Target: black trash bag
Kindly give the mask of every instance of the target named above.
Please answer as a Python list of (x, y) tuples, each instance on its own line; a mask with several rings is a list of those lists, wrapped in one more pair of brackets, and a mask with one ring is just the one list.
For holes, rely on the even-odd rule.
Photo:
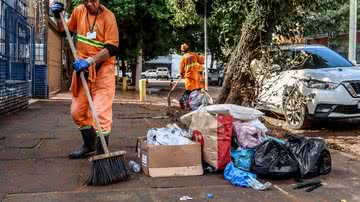
[(297, 161), (299, 165), (300, 177), (303, 178), (315, 177), (321, 175), (329, 173), (331, 170), (331, 156), (326, 143), (323, 138), (311, 137), (313, 138), (290, 136), (286, 144), (286, 145), (290, 150)]
[(259, 145), (255, 149), (255, 154), (251, 164), (251, 172), (255, 173), (260, 176), (279, 179), (280, 178), (284, 178), (297, 177), (299, 170), (298, 163), (292, 155), (290, 151), (285, 145), (278, 142), (272, 139), (270, 139), (265, 141)]

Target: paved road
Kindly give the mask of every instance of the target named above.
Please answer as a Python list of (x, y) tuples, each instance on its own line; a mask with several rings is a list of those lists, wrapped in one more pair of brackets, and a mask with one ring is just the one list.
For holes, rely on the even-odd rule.
[[(347, 201), (360, 201), (360, 172), (360, 161), (353, 156), (332, 150), (333, 168), (331, 173), (321, 177), (324, 186), (310, 193), (299, 190), (293, 190), (290, 186), (294, 181), (290, 179), (285, 181), (275, 180), (270, 181), (275, 185), (269, 191), (257, 191), (250, 189), (235, 187), (226, 182), (221, 174), (216, 174), (193, 177), (154, 178), (146, 177), (141, 174), (133, 174), (130, 180), (126, 182), (104, 187), (87, 187), (81, 185), (87, 176), (90, 163), (86, 160), (69, 160), (66, 155), (80, 144), (80, 137), (72, 122), (69, 112), (70, 102), (63, 99), (63, 101), (43, 101), (32, 104), (26, 111), (0, 118), (0, 201), (106, 201), (177, 201), (181, 196), (186, 195), (193, 197), (195, 201), (206, 201), (206, 193), (214, 194), (214, 198), (210, 201), (312, 201), (339, 201), (343, 198)], [(163, 113), (163, 107), (144, 105), (114, 104), (114, 125), (112, 133), (110, 147), (114, 150), (126, 149), (128, 153), (128, 159), (136, 159), (135, 149), (136, 138), (145, 135), (148, 128), (153, 127), (162, 127), (170, 121), (150, 118)]]

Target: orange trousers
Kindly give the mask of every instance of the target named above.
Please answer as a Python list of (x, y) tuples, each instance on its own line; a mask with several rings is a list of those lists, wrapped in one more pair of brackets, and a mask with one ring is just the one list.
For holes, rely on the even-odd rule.
[[(97, 74), (95, 82), (87, 81), (88, 86), (92, 97), (102, 130), (105, 132), (110, 132), (112, 124), (112, 107), (113, 99), (115, 95), (115, 84), (114, 69), (113, 64), (103, 64), (101, 68)], [(87, 99), (85, 91), (79, 77), (78, 94), (75, 98), (74, 94), (72, 98), (71, 112), (72, 118), (79, 128), (86, 126), (92, 126), (96, 129), (95, 123), (93, 119)]]

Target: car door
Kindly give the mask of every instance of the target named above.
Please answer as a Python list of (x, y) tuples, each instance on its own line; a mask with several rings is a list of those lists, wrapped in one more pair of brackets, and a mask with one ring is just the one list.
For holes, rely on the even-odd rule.
[(150, 70), (150, 74), (149, 72), (150, 77), (156, 77), (157, 76), (156, 71), (157, 70)]

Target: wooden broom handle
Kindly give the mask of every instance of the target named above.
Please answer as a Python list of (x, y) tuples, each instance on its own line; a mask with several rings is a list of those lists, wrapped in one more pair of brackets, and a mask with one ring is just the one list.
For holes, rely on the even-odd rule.
[[(106, 155), (110, 153), (107, 146), (106, 141), (104, 137), (102, 129), (99, 122), (98, 116), (91, 97), (83, 71), (81, 71), (80, 74), (81, 81), (85, 91), (93, 117), (95, 121), (95, 124), (99, 132), (99, 134), (103, 149)], [(78, 59), (77, 52), (71, 37), (69, 30), (65, 21), (62, 13), (60, 13), (60, 17), (66, 34), (67, 39), (70, 45), (71, 51), (73, 55), (76, 60)]]
[(168, 98), (168, 107), (171, 107), (171, 104), (170, 97), (172, 93), (175, 89), (179, 83), (182, 79), (181, 76), (172, 87), (169, 92), (168, 95), (167, 100)]

